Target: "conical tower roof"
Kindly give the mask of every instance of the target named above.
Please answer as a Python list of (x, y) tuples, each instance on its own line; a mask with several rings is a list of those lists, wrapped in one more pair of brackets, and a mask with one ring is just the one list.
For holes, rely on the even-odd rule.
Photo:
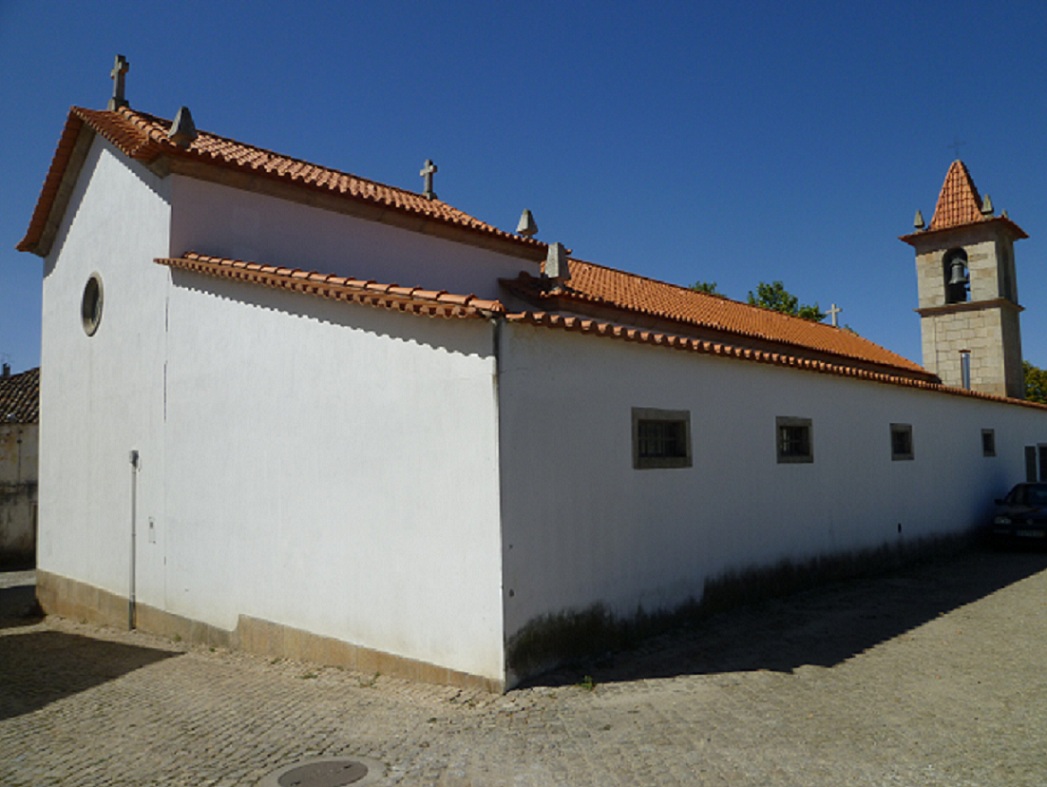
[(902, 241), (914, 245), (922, 244), (930, 237), (939, 237), (937, 233), (948, 235), (949, 231), (957, 228), (991, 224), (1005, 228), (1015, 240), (1028, 237), (1024, 231), (1007, 216), (1006, 212), (996, 216), (990, 204), (984, 204), (982, 199), (965, 164), (958, 158), (950, 165), (938, 197), (932, 220), (927, 227), (922, 227), (922, 219), (918, 213), (916, 232), (899, 237)]
[(968, 170), (963, 162), (957, 158), (950, 166), (940, 192), (933, 217), (928, 229), (933, 231), (951, 228), (980, 222), (990, 218), (984, 215), (981, 210), (982, 201)]

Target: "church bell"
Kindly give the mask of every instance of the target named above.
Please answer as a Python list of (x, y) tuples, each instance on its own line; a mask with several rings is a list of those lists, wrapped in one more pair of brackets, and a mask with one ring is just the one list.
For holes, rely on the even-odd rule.
[(966, 285), (969, 281), (966, 271), (966, 267), (961, 259), (955, 259), (951, 264), (951, 276), (949, 282), (949, 286), (960, 285)]

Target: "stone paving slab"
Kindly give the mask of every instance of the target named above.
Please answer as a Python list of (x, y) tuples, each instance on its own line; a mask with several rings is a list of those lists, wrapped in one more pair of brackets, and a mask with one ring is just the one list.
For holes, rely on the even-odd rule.
[(55, 619), (35, 621), (16, 616), (4, 597), (26, 583), (0, 584), (0, 785), (254, 785), (281, 766), (315, 757), (361, 757), (381, 764), (380, 785), (1043, 785), (1047, 778), (1047, 554), (969, 553), (874, 579), (839, 584), (722, 614), (645, 643), (639, 648), (561, 670), (505, 696), (433, 686), (290, 661), (272, 660)]

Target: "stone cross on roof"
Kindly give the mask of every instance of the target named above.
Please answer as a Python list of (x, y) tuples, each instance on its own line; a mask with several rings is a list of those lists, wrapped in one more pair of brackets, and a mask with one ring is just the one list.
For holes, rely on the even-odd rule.
[(833, 303), (827, 311), (831, 319), (831, 325), (834, 327), (838, 327), (838, 316), (843, 310), (834, 303)]
[(118, 54), (115, 58), (113, 69), (111, 70), (110, 75), (114, 82), (113, 90), (113, 94), (108, 103), (107, 108), (112, 111), (129, 105), (125, 97), (125, 76), (129, 69), (129, 63), (123, 55)]
[(419, 174), (423, 177), (423, 181), (424, 185), (423, 194), (428, 200), (436, 199), (436, 194), (433, 188), (433, 175), (439, 170), (431, 159), (427, 159), (422, 169)]

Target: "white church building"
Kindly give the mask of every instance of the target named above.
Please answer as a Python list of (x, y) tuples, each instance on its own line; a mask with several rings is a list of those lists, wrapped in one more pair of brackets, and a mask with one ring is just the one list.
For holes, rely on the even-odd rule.
[(474, 218), (435, 197), (430, 171), (422, 193), (405, 191), (198, 130), (186, 109), (172, 122), (129, 107), (119, 88), (107, 110), (71, 109), (21, 249), (44, 258), (40, 423), (38, 594), (45, 611), (222, 645), (423, 679), (506, 689), (555, 660), (561, 640), (594, 616), (613, 623), (694, 604), (722, 577), (924, 544), (963, 534), (980, 522), (991, 499), (1027, 476), (1047, 477), (1047, 408), (1022, 401), (1012, 370), (1021, 361), (1013, 242), (1025, 233), (984, 204), (961, 163), (949, 170), (932, 223), (903, 238), (916, 249), (925, 360), (921, 366), (846, 330), (783, 315), (572, 258), (558, 244), (539, 243), (525, 220), (514, 234)]

